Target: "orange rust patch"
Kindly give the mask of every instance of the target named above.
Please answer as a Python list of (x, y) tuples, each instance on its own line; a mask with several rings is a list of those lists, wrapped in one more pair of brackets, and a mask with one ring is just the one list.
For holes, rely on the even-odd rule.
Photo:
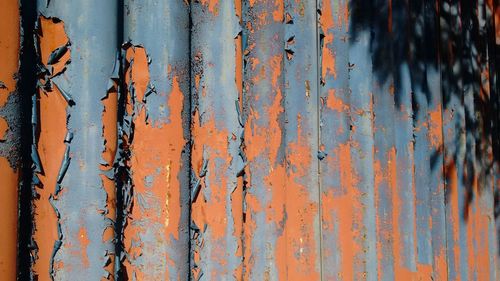
[[(452, 224), (452, 236), (454, 247), (449, 249), (452, 253), (454, 261), (454, 268), (450, 270), (453, 270), (458, 273), (460, 262), (460, 254), (459, 237), (460, 211), (458, 205), (459, 200), (458, 183), (458, 175), (455, 164), (454, 160), (449, 160), (445, 166), (445, 173), (448, 185), (447, 187), (449, 196), (448, 199), (451, 214), (448, 222)], [(447, 265), (450, 266), (450, 264)]]
[[(117, 220), (116, 219), (116, 201), (115, 184), (113, 179), (110, 179), (106, 176), (101, 174), (100, 176), (102, 181), (102, 185), (107, 195), (106, 202), (106, 209), (107, 213), (105, 216), (113, 221)], [(105, 229), (102, 236), (102, 242), (109, 242), (115, 238), (115, 230), (113, 225), (108, 225)], [(108, 252), (107, 255), (110, 259), (110, 263), (103, 268), (110, 273), (110, 280), (114, 280), (113, 272), (115, 263), (115, 254), (112, 252)]]
[[(39, 18), (40, 22), (39, 40), (40, 54), (42, 63), (46, 66), (48, 66), (49, 59), (51, 55), (56, 49), (64, 46), (69, 43), (69, 39), (66, 34), (64, 24), (62, 21), (58, 21), (53, 18), (46, 18), (42, 16)], [(53, 67), (52, 76), (62, 72), (66, 66), (69, 62), (70, 58), (70, 49), (68, 48), (67, 52), (56, 62), (52, 65)]]
[[(206, 151), (207, 160), (210, 159), (207, 170), (208, 170), (209, 181), (212, 183), (211, 187), (213, 196), (212, 200), (207, 201), (202, 194), (205, 187), (205, 180), (201, 181), (202, 187), (197, 199), (192, 205), (192, 216), (197, 226), (202, 226), (206, 223), (208, 228), (210, 228), (214, 240), (218, 240), (223, 238), (227, 227), (226, 206), (225, 204), (227, 196), (227, 177), (223, 174), (216, 173), (216, 171), (227, 171), (231, 161), (231, 156), (228, 152), (228, 140), (229, 136), (227, 130), (220, 130), (216, 127), (214, 118), (206, 118), (209, 119), (202, 127), (199, 123), (199, 114), (197, 110), (193, 117), (192, 138), (197, 141), (193, 144), (192, 155), (192, 165), (198, 178), (202, 167), (204, 158), (203, 151)], [(221, 166), (216, 167), (215, 163), (219, 159), (225, 162)], [(210, 215), (205, 214), (209, 209)]]
[(442, 280), (433, 278), (433, 269), (432, 265), (428, 264), (417, 264), (417, 269), (416, 280)]
[(50, 268), (49, 262), (52, 254), (54, 243), (58, 238), (57, 227), (57, 218), (54, 210), (49, 201), (49, 197), (53, 196), (57, 181), (57, 177), (64, 155), (65, 150), (64, 139), (66, 134), (66, 130), (60, 128), (66, 128), (66, 111), (67, 103), (55, 87), (54, 91), (46, 93), (39, 90), (39, 120), (40, 132), (37, 147), (43, 172), (37, 174), (41, 183), (36, 190), (39, 195), (39, 199), (34, 201), (34, 218), (35, 224), (34, 239), (37, 243), (38, 249), (38, 259), (34, 261), (33, 270), (39, 276), (39, 280), (50, 280), (49, 270)]
[(272, 13), (273, 15), (273, 20), (276, 22), (281, 22), (283, 21), (284, 13), (284, 1), (282, 0), (276, 0), (274, 1), (275, 5), (275, 8)]
[(301, 179), (307, 175), (309, 168), (312, 164), (312, 157), (309, 145), (306, 138), (303, 134), (301, 126), (301, 117), (299, 113), (297, 117), (297, 131), (298, 139), (294, 142), (289, 143), (287, 154), (287, 160), (291, 165), (287, 171), (287, 188), (286, 201), (287, 223), (286, 232), (288, 248), (287, 249), (287, 277), (291, 280), (316, 280), (320, 277), (319, 273), (316, 269), (316, 260), (317, 254), (316, 243), (314, 235), (315, 231), (313, 222), (315, 221), (318, 210), (318, 204), (310, 199), (309, 200), (310, 193), (306, 185), (300, 183)]
[(328, 33), (328, 29), (332, 28), (336, 28), (340, 29), (345, 28), (347, 32), (349, 25), (349, 20), (350, 22), (349, 13), (349, 1), (341, 0), (333, 5), (338, 9), (332, 10), (330, 2), (326, 2), (322, 7), (321, 19), (320, 20), (323, 27), (326, 33)]
[(17, 219), (18, 179), (18, 172), (11, 167), (7, 159), (3, 157), (0, 157), (0, 167), (2, 195), (0, 198), (0, 206), (2, 206), (2, 214), (0, 217), (0, 273), (5, 280), (16, 280), (16, 262), (17, 240)]
[[(100, 170), (104, 172), (109, 171), (113, 168), (113, 164), (117, 148), (117, 119), (118, 95), (117, 91), (118, 85), (114, 82), (115, 83), (113, 88), (102, 101), (103, 106), (102, 119), (103, 128), (102, 129), (102, 136), (104, 140), (104, 148), (101, 154), (101, 156), (105, 163), (100, 165)], [(106, 218), (110, 219), (112, 221), (116, 221), (116, 189), (114, 180), (109, 178), (103, 172), (100, 175), (102, 186), (106, 193), (106, 208), (103, 212)], [(114, 280), (114, 274), (115, 256), (114, 252), (108, 252), (107, 255), (110, 258), (110, 262), (104, 267), (106, 271), (110, 273), (110, 280)], [(113, 225), (108, 225), (105, 229), (102, 236), (103, 242), (109, 242), (115, 238), (115, 230)]]
[(219, 0), (200, 0), (200, 3), (206, 6), (208, 5), (208, 9), (213, 15), (217, 16), (218, 14), (219, 4)]
[(8, 126), (7, 122), (4, 118), (0, 117), (0, 141), (4, 141), (5, 139), (5, 134), (6, 134), (8, 130)]
[[(322, 77), (326, 77), (326, 75), (332, 75), (335, 80), (337, 76), (335, 64), (336, 63), (335, 56), (332, 51), (328, 48), (323, 48), (322, 61)], [(328, 46), (331, 41), (333, 41), (333, 39), (331, 39), (332, 35), (327, 35), (325, 38), (325, 46)]]
[[(237, 186), (231, 195), (231, 210), (233, 218), (233, 226), (234, 230), (233, 235), (235, 237), (241, 237), (243, 233), (243, 203), (242, 205), (243, 199), (243, 177), (238, 177)], [(241, 280), (243, 276), (243, 263), (241, 263), (235, 270), (233, 273), (233, 277), (237, 280)], [(238, 239), (238, 245), (236, 253), (233, 254), (241, 258), (243, 255), (243, 243), (242, 239)]]
[(442, 131), (442, 111), (440, 107), (434, 111), (429, 112), (428, 132), (429, 132), (428, 138), (432, 146), (437, 149), (441, 148), (443, 140)]
[[(11, 167), (7, 158), (0, 156), (0, 187), (2, 196), (0, 196), (0, 204), (2, 211), (0, 218), (0, 276), (5, 280), (16, 280), (17, 268), (17, 232), (19, 171), (15, 168)], [(11, 93), (15, 94), (16, 86), (16, 81), (15, 76), (19, 67), (20, 27), (19, 1), (15, 0), (2, 1), (2, 7), (0, 10), (0, 65), (0, 81), (2, 85), (0, 87), (0, 108), (4, 106), (7, 102)], [(0, 116), (0, 141), (4, 141), (9, 125), (5, 119)]]
[[(50, 280), (50, 262), (54, 244), (58, 237), (57, 229), (58, 221), (54, 208), (49, 201), (51, 197), (57, 201), (57, 197), (53, 193), (57, 186), (57, 177), (63, 160), (66, 147), (64, 140), (67, 132), (66, 125), (67, 116), (66, 111), (68, 105), (59, 88), (54, 84), (51, 90), (45, 91), (39, 88), (38, 93), (39, 119), (39, 136), (37, 142), (37, 150), (39, 155), (42, 172), (37, 173), (41, 183), (35, 188), (39, 198), (33, 202), (35, 227), (33, 237), (38, 247), (38, 259), (34, 261), (33, 270), (39, 280)], [(68, 44), (69, 40), (64, 30), (64, 22), (51, 18), (42, 17), (40, 19), (40, 27), (38, 37), (42, 62), (46, 67), (50, 56), (57, 48)], [(54, 69), (51, 74), (52, 78), (56, 74), (63, 71), (70, 59), (69, 48), (59, 61), (53, 65)], [(54, 269), (63, 264), (55, 262)]]
[(102, 119), (103, 125), (103, 130), (102, 134), (105, 142), (104, 145), (104, 149), (102, 153), (102, 157), (106, 164), (106, 167), (101, 167), (101, 169), (106, 170), (110, 170), (112, 167), (114, 159), (116, 154), (117, 146), (117, 115), (118, 93), (114, 91), (107, 94), (109, 95), (102, 101), (103, 107)]
[(242, 22), (242, 1), (240, 0), (234, 0), (235, 13), (239, 20), (240, 25)]
[(321, 14), (320, 23), (323, 29), (324, 29), (325, 35), (329, 33), (329, 29), (334, 28), (334, 14), (331, 7), (331, 3), (327, 2), (325, 2), (322, 8)]
[(393, 226), (392, 230), (393, 242), (393, 253), (394, 275), (395, 280), (408, 280), (413, 278), (415, 274), (403, 264), (403, 255), (405, 251), (404, 244), (404, 238), (402, 235), (402, 227), (400, 223), (401, 212), (402, 208), (406, 208), (401, 198), (401, 193), (399, 190), (397, 175), (397, 170), (396, 151), (395, 147), (391, 147), (388, 153), (388, 179), (391, 190), (392, 200), (392, 218)]
[[(324, 46), (322, 50), (322, 60), (321, 62), (322, 76), (321, 76), (324, 80), (327, 75), (331, 75), (335, 79), (337, 78), (336, 67), (336, 59), (334, 51), (333, 44), (334, 40), (338, 40), (341, 38), (334, 38), (333, 30), (331, 29), (338, 28), (342, 28), (342, 26), (349, 26), (348, 9), (347, 2), (343, 3), (341, 2), (337, 3), (338, 7), (338, 10), (332, 11), (331, 3), (328, 2), (323, 5), (323, 10), (321, 14), (320, 23), (324, 31)], [(337, 22), (334, 22), (336, 18)]]
[(328, 108), (334, 111), (341, 112), (345, 111), (345, 110), (349, 108), (343, 102), (340, 98), (336, 97), (335, 92), (336, 92), (335, 89), (329, 89), (328, 94), (327, 102), (326, 104)]
[(85, 227), (81, 227), (79, 230), (78, 235), (78, 239), (80, 244), (80, 248), (82, 259), (82, 263), (83, 267), (87, 268), (89, 267), (89, 263), (87, 251), (87, 248), (90, 242), (89, 241), (87, 232)]
[(336, 64), (336, 59), (334, 54), (332, 50), (331, 49), (331, 45), (333, 42), (333, 34), (329, 33), (325, 33), (324, 42), (324, 47), (322, 51), (322, 59), (321, 64), (322, 74), (322, 78), (324, 78), (328, 75), (332, 75), (335, 80), (337, 76), (335, 62)]
[[(110, 179), (106, 176), (101, 174), (100, 177), (101, 177), (102, 185), (107, 194), (106, 209), (107, 213), (106, 217), (112, 220), (116, 220), (116, 204), (115, 191), (115, 187), (114, 180)], [(103, 234), (102, 238), (104, 242), (109, 241), (114, 238), (115, 233), (113, 226), (108, 226), (105, 230)]]
[(490, 206), (485, 206), (484, 202), (488, 202), (486, 195), (488, 193), (479, 194), (475, 201), (475, 211), (473, 219), (475, 222), (474, 235), (476, 243), (476, 249), (474, 257), (474, 261), (476, 261), (477, 280), (491, 280), (490, 271), (492, 266), (496, 265), (489, 262), (489, 257), (492, 255), (491, 252), (495, 247), (489, 244), (489, 231), (490, 217), (493, 211)]
[(15, 74), (17, 73), (19, 66), (20, 31), (19, 1), (15, 0), (2, 1), (2, 7), (0, 11), (0, 32), (1, 36), (0, 41), (0, 60), (1, 64), (0, 71), (0, 80), (5, 86), (5, 88), (0, 87), (0, 107), (3, 107), (7, 101), (11, 92), (15, 90), (16, 86)]
[[(335, 158), (332, 169), (340, 170), (340, 194), (336, 195), (330, 194), (331, 198), (324, 198), (328, 200), (322, 203), (329, 204), (330, 208), (333, 206), (333, 210), (324, 210), (323, 215), (327, 212), (333, 212), (338, 220), (340, 261), (341, 270), (340, 277), (344, 280), (353, 280), (363, 279), (360, 273), (354, 271), (356, 264), (360, 262), (356, 256), (363, 251), (362, 246), (356, 242), (362, 239), (362, 233), (358, 230), (363, 223), (361, 209), (362, 209), (361, 194), (357, 188), (359, 180), (352, 165), (351, 152), (351, 143), (340, 144), (335, 150), (333, 154)], [(325, 215), (327, 223), (330, 215)], [(333, 225), (333, 220), (328, 224)]]

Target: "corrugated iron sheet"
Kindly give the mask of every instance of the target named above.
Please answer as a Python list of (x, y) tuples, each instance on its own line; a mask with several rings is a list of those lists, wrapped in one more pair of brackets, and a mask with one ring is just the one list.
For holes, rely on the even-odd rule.
[(500, 9), (496, 1), (436, 0), (415, 1), (391, 0), (362, 1), (358, 0), (248, 0), (148, 1), (4, 0), (0, 15), (0, 205), (0, 272), (5, 280), (125, 280), (498, 280), (498, 227), (496, 223), (500, 207), (500, 103), (497, 67), (500, 53)]

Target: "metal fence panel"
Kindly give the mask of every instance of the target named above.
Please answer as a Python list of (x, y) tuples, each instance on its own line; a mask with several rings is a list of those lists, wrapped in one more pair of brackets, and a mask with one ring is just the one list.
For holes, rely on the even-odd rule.
[(500, 125), (497, 64), (499, 51), (498, 4), (490, 0), (470, 1), (461, 0), (419, 1), (383, 0), (372, 1), (208, 0), (143, 1), (127, 0), (106, 1), (40, 0), (33, 3), (6, 0), (0, 12), (0, 186), (2, 190), (0, 222), (0, 272), (5, 280), (68, 280), (496, 280), (498, 276), (499, 142)]

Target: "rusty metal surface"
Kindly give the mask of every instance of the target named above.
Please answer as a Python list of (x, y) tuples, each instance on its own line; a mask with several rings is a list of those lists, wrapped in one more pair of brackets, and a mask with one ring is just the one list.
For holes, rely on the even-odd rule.
[(238, 106), (238, 78), (241, 74), (241, 64), (237, 63), (236, 55), (237, 37), (241, 31), (235, 3), (231, 1), (211, 1), (192, 2), (191, 9), (192, 30), (191, 37), (191, 57), (192, 61), (191, 78), (191, 144), (192, 191), (191, 198), (191, 250), (191, 277), (196, 280), (233, 279), (241, 279), (243, 258), (242, 253), (242, 222), (243, 202), (242, 198), (243, 186), (240, 177), (245, 166), (241, 152), (243, 128), (240, 119), (241, 112)]
[(35, 138), (33, 155), (34, 175), (34, 225), (33, 240), (34, 244), (32, 274), (39, 280), (97, 280), (101, 278), (114, 279), (114, 251), (115, 192), (113, 166), (117, 140), (116, 131), (116, 119), (117, 95), (113, 80), (117, 41), (116, 28), (117, 4), (111, 1), (38, 1), (38, 22), (36, 31), (39, 66), (34, 130)]
[(417, 1), (387, 0), (366, 1), (356, 0), (242, 0), (108, 1), (40, 0), (29, 6), (26, 0), (6, 1), (0, 9), (0, 204), (0, 279), (73, 280), (498, 280), (500, 192), (500, 105), (497, 67), (500, 50), (500, 9), (496, 1), (434, 0)]
[(17, 0), (3, 1), (0, 13), (0, 59), (1, 63), (0, 72), (0, 189), (2, 194), (0, 198), (1, 211), (0, 220), (0, 275), (9, 280), (14, 280), (16, 276), (17, 227), (18, 201), (18, 191), (21, 169), (21, 145), (20, 141), (21, 111), (20, 93), (18, 89), (20, 54), (20, 23), (19, 4)]
[(180, 1), (170, 3), (164, 2), (148, 2), (124, 1), (124, 37), (128, 42), (123, 47), (123, 64), (126, 107), (122, 127), (127, 148), (125, 154), (127, 172), (130, 176), (122, 192), (127, 201), (123, 214), (124, 218), (122, 236), (124, 252), (121, 272), (133, 280), (183, 280), (189, 271), (189, 174), (190, 104), (189, 91), (190, 87), (189, 56), (189, 5)]
[(244, 82), (242, 103), (243, 107), (244, 133), (244, 150), (247, 164), (245, 171), (245, 206), (244, 213), (245, 217), (244, 232), (244, 280), (254, 280), (277, 279), (281, 276), (286, 276), (286, 236), (285, 232), (286, 212), (285, 138), (284, 95), (285, 95), (283, 67), (286, 59), (283, 49), (285, 24), (283, 20), (284, 12), (284, 1), (256, 1), (252, 3), (244, 3), (243, 23), (243, 35), (246, 39), (243, 43), (245, 67), (243, 77)]

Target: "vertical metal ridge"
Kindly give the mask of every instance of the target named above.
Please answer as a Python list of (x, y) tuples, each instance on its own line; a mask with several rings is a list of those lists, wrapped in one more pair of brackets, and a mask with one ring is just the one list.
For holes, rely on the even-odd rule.
[(0, 60), (2, 64), (0, 68), (0, 183), (0, 205), (2, 205), (2, 213), (0, 217), (0, 274), (10, 280), (16, 279), (17, 271), (18, 219), (18, 205), (19, 191), (23, 169), (21, 165), (23, 163), (22, 154), (21, 126), (24, 125), (22, 112), (24, 108), (22, 105), (24, 100), (20, 91), (19, 77), (21, 54), (21, 33), (20, 4), (18, 0), (7, 0), (2, 3), (2, 9), (0, 13)]
[(245, 1), (243, 8), (243, 71), (243, 108), (242, 112), (244, 127), (245, 181), (244, 221), (244, 280), (281, 280), (286, 279), (286, 216), (286, 193), (284, 123), (284, 80), (283, 65), (285, 58), (285, 44), (284, 1), (257, 0), (253, 2)]
[(317, 97), (318, 91), (316, 81), (317, 77), (316, 36), (316, 3), (312, 1), (285, 1), (285, 39), (288, 43), (285, 47), (286, 57), (284, 69), (285, 77), (285, 111), (286, 121), (285, 125), (286, 137), (287, 177), (286, 184), (287, 188), (286, 207), (287, 218), (286, 227), (288, 246), (287, 256), (288, 276), (289, 280), (312, 279), (318, 279), (320, 274), (319, 245), (319, 217), (317, 155)]
[(21, 26), (22, 30), (21, 35), (20, 79), (18, 82), (21, 95), (22, 107), (21, 139), (22, 143), (22, 182), (20, 187), (18, 204), (19, 208), (18, 257), (18, 280), (31, 280), (32, 276), (31, 265), (31, 250), (33, 246), (32, 235), (34, 230), (33, 223), (33, 210), (32, 201), (33, 175), (31, 155), (34, 138), (32, 127), (33, 114), (37, 111), (32, 109), (35, 103), (31, 101), (36, 94), (35, 92), (37, 79), (35, 74), (36, 70), (36, 60), (34, 36), (35, 23), (37, 19), (37, 8), (36, 1), (20, 0), (20, 6)]
[[(189, 202), (193, 202), (194, 198), (192, 192), (191, 193), (192, 184), (195, 180), (193, 172), (193, 167), (191, 159), (191, 144), (192, 139), (191, 134), (192, 115), (193, 109), (192, 110), (193, 100), (193, 71), (192, 56), (191, 58), (193, 47), (191, 34), (193, 26), (192, 13), (192, 1), (188, 1), (188, 31), (189, 29), (188, 43), (189, 61), (188, 66), (189, 80), (188, 95), (187, 102), (188, 100), (189, 123), (189, 140), (188, 144), (186, 144), (190, 146), (190, 158), (187, 166), (189, 171), (188, 175), (189, 179), (188, 185), (189, 195)], [(194, 265), (193, 258), (194, 251), (191, 226), (192, 222), (192, 207), (189, 203), (188, 210), (188, 251), (187, 255), (188, 261), (187, 263), (188, 267), (188, 271), (187, 276), (183, 276), (187, 280), (192, 280), (191, 271)]]
[(444, 114), (443, 114), (445, 107), (443, 101), (445, 97), (442, 89), (442, 85), (444, 76), (444, 72), (442, 68), (443, 55), (444, 51), (444, 45), (442, 41), (442, 30), (443, 28), (441, 20), (442, 12), (442, 0), (438, 0), (437, 2), (432, 1), (432, 5), (436, 5), (434, 28), (437, 28), (438, 32), (438, 38), (434, 39), (437, 41), (436, 54), (437, 69), (439, 73), (439, 80), (440, 84), (438, 89), (439, 93), (438, 97), (440, 101), (436, 107), (440, 107), (441, 113), (439, 114), (440, 120), (440, 130), (441, 134), (439, 140), (440, 140), (440, 144), (438, 152), (440, 151), (437, 159), (439, 160), (438, 165), (441, 175), (443, 191), (443, 196), (442, 201), (437, 204), (443, 204), (444, 211), (443, 215), (444, 219), (443, 227), (444, 237), (444, 245), (446, 268), (444, 269), (445, 276), (445, 280), (449, 280), (449, 273), (448, 269), (449, 265), (448, 259), (449, 255), (448, 239), (448, 229), (446, 225), (448, 220), (448, 212), (446, 207), (447, 199), (447, 185), (445, 161), (446, 157), (444, 150), (444, 137), (445, 129), (443, 125), (444, 123)]
[[(35, 148), (33, 160), (41, 159), (41, 163), (36, 163), (35, 191), (45, 196), (34, 200), (35, 210), (35, 229), (34, 240), (44, 253), (34, 260), (34, 274), (39, 276), (39, 280), (80, 278), (87, 279), (114, 278), (113, 265), (115, 255), (114, 218), (115, 189), (112, 175), (101, 177), (104, 167), (111, 165), (102, 158), (102, 152), (109, 148), (103, 142), (112, 145), (115, 133), (111, 132), (110, 139), (105, 140), (102, 135), (103, 129), (112, 128), (117, 116), (110, 115), (106, 120), (102, 119), (103, 106), (101, 98), (106, 96), (116, 57), (117, 6), (115, 2), (91, 1), (48, 1), (39, 0), (38, 5), (39, 18), (38, 41), (40, 66), (38, 76), (39, 82), (37, 87), (40, 107)], [(114, 152), (109, 150), (111, 159)]]
[(193, 0), (191, 17), (193, 22), (191, 55), (193, 83), (191, 84), (193, 101), (191, 106), (192, 116), (191, 129), (192, 143), (191, 158), (193, 178), (191, 185), (192, 198), (191, 227), (193, 261), (191, 271), (192, 279), (203, 280), (217, 278), (230, 279), (241, 274), (243, 258), (239, 249), (241, 245), (241, 235), (240, 231), (242, 216), (242, 183), (239, 178), (244, 168), (244, 160), (240, 154), (243, 127), (238, 118), (238, 89), (236, 83), (236, 39), (241, 29), (233, 1), (206, 0), (198, 2)]
[(123, 266), (129, 277), (136, 276), (140, 279), (159, 279), (180, 280), (189, 274), (189, 185), (190, 131), (189, 90), (190, 86), (189, 29), (189, 4), (181, 1), (169, 3), (151, 1), (146, 3), (124, 0), (124, 36), (128, 41), (124, 47), (125, 63), (126, 101), (124, 132), (126, 132), (128, 154), (127, 164), (131, 182), (128, 190), (131, 201), (126, 224), (123, 231), (123, 242), (127, 254)]
[(321, 146), (321, 137), (322, 139), (321, 130), (321, 105), (320, 101), (321, 97), (321, 88), (322, 70), (321, 53), (322, 43), (320, 38), (321, 34), (320, 18), (321, 12), (322, 0), (315, 0), (315, 5), (316, 9), (315, 13), (316, 31), (316, 71), (317, 75), (316, 80), (317, 100), (316, 109), (317, 107), (316, 117), (317, 121), (316, 125), (317, 129), (317, 142), (316, 146), (318, 147), (317, 167), (318, 175), (318, 190), (319, 236), (319, 253), (320, 275), (320, 280), (324, 280), (323, 273), (323, 207), (322, 196), (323, 192), (321, 176), (321, 162), (324, 151), (322, 151)]

